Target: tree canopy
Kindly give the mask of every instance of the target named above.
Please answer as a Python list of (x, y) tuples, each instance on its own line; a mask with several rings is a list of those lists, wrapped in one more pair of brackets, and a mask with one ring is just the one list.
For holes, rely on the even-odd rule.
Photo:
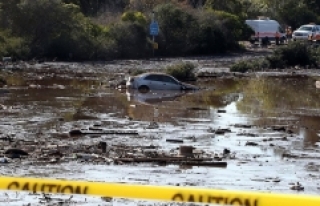
[(289, 25), (295, 28), (310, 22), (318, 23), (320, 19), (320, 0), (303, 0), (299, 1), (293, 0), (280, 1), (276, 0), (230, 0), (226, 1), (218, 0), (9, 0), (0, 0), (0, 56), (13, 56), (18, 59), (43, 58), (57, 58), (65, 60), (83, 60), (125, 58), (144, 58), (152, 56), (153, 39), (149, 32), (149, 25), (151, 21), (153, 12), (159, 24), (159, 35), (154, 37), (158, 45), (156, 55), (166, 56), (179, 55), (202, 55), (226, 52), (232, 50), (239, 49), (238, 41), (247, 39), (250, 32), (244, 23), (245, 19), (254, 19), (258, 16), (264, 15), (277, 20), (283, 25)]

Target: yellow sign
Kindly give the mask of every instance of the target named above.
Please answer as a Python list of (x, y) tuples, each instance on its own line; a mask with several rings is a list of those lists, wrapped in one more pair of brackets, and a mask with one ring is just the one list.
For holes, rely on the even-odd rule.
[(78, 194), (102, 196), (125, 198), (144, 199), (165, 201), (186, 202), (209, 203), (221, 205), (259, 206), (299, 206), (303, 205), (312, 206), (320, 206), (320, 196), (288, 194), (281, 194), (263, 193), (244, 191), (235, 191), (221, 190), (207, 189), (192, 187), (164, 186), (137, 185), (114, 183), (92, 182), (61, 180), (30, 178), (8, 177), (0, 177), (0, 189), (5, 190), (10, 190), (36, 192), (53, 193)]
[(156, 49), (158, 49), (158, 43), (154, 42), (153, 44), (153, 48)]

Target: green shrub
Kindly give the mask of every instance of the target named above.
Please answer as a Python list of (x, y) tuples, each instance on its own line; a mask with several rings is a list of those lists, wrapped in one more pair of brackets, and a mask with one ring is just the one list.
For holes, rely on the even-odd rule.
[(282, 47), (275, 50), (272, 55), (266, 58), (269, 62), (271, 68), (283, 68), (289, 66), (297, 66), (295, 65), (305, 66), (309, 65), (313, 66), (317, 66), (317, 64), (316, 59), (315, 59), (311, 48), (309, 48), (307, 44), (298, 42), (293, 42), (286, 47)]
[(132, 69), (130, 72), (132, 76), (136, 76), (146, 72), (145, 70), (141, 69), (137, 68), (139, 69)]
[(317, 64), (318, 66), (320, 63), (320, 47), (319, 46), (315, 46), (317, 47), (312, 48), (312, 56), (315, 61)]
[(145, 15), (140, 12), (126, 11), (128, 12), (123, 13), (121, 17), (121, 20), (124, 21), (137, 22), (142, 25), (146, 25), (147, 24), (147, 20)]
[(120, 58), (142, 58), (146, 56), (151, 53), (151, 46), (148, 41), (147, 36), (147, 31), (144, 26), (141, 25), (134, 22), (135, 23), (129, 22), (122, 22), (114, 25), (110, 29), (110, 38), (114, 40), (116, 45), (117, 57)]
[(7, 84), (6, 80), (4, 78), (0, 76), (0, 87), (2, 87)]
[(243, 60), (238, 62), (237, 62), (231, 66), (230, 71), (235, 72), (239, 72), (244, 73), (248, 71), (248, 70), (252, 70), (254, 67), (253, 63), (247, 60)]
[(0, 31), (0, 57), (5, 56), (10, 56), (14, 58), (15, 59), (25, 59), (27, 58), (29, 54), (29, 50), (27, 42), (22, 38), (18, 37), (14, 37), (10, 32), (6, 31)]
[(193, 80), (195, 79), (195, 75), (193, 71), (194, 71), (195, 67), (195, 65), (189, 62), (185, 62), (187, 63), (182, 63), (174, 65), (168, 66), (166, 69), (166, 73), (170, 75), (171, 75), (177, 79), (181, 81)]

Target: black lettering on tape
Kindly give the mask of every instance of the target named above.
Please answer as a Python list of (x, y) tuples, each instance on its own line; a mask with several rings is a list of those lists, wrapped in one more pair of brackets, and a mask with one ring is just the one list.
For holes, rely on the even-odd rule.
[(191, 194), (188, 199), (188, 202), (195, 202), (194, 195)]
[(41, 188), (41, 192), (45, 192), (44, 187), (45, 189), (45, 184), (42, 184)]
[(48, 184), (46, 185), (48, 188), (49, 192), (53, 192), (53, 188), (58, 186), (53, 184)]
[[(258, 200), (256, 199), (255, 198), (253, 202), (249, 202), (251, 201), (249, 199), (245, 199), (244, 202), (245, 203), (242, 205), (246, 206), (258, 206)], [(251, 204), (252, 203), (254, 204)]]
[[(74, 194), (72, 193), (79, 194), (87, 194), (88, 192), (89, 187), (87, 186), (84, 187), (78, 186), (67, 185), (65, 186), (57, 184), (48, 184), (42, 183), (44, 184), (35, 183), (33, 184), (28, 182), (21, 184), (18, 182), (12, 182), (8, 184), (7, 189), (10, 190), (22, 190), (36, 192), (40, 190), (41, 192), (45, 192), (47, 191), (51, 193), (69, 193)], [(181, 194), (181, 198), (183, 198), (182, 196)]]
[(186, 194), (184, 195), (180, 193), (175, 193), (177, 194), (174, 194), (171, 200), (173, 201), (184, 202), (197, 202), (212, 203), (230, 205), (249, 206), (258, 206), (258, 199), (256, 199), (250, 200), (249, 198), (245, 198), (245, 199), (237, 197), (233, 198), (229, 198), (221, 196), (215, 196), (207, 195), (209, 196), (201, 195), (197, 196), (193, 194)]
[(243, 206), (242, 201), (238, 198), (233, 198), (235, 199), (231, 199), (229, 204), (232, 205), (238, 205)]
[(35, 183), (33, 186), (33, 191), (32, 189), (33, 193), (36, 193), (37, 189), (37, 185), (39, 184)]
[(222, 203), (222, 201), (226, 198), (220, 197), (215, 197), (215, 203)]
[(29, 183), (28, 182), (24, 184), (22, 188), (22, 190), (24, 190), (28, 191), (29, 189)]
[(61, 193), (60, 192), (61, 185), (58, 185), (57, 188), (57, 193)]
[(7, 187), (8, 190), (12, 190), (19, 189), (20, 185), (18, 182), (11, 182)]
[(172, 201), (178, 201), (183, 202), (184, 200), (183, 195), (179, 193), (175, 194), (172, 198)]
[(87, 194), (89, 188), (86, 186), (85, 186), (82, 194)]
[(65, 186), (61, 188), (61, 193), (66, 193), (68, 192), (65, 192), (69, 190), (69, 194), (70, 192), (72, 195), (73, 191), (73, 187), (69, 185)]

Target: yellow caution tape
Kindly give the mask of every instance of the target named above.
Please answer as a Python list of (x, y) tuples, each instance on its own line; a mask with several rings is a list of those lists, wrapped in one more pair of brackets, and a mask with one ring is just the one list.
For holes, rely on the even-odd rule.
[(78, 181), (60, 180), (33, 178), (5, 177), (0, 177), (0, 189), (5, 190), (12, 190), (36, 192), (53, 193), (76, 194), (103, 196), (125, 198), (144, 199), (165, 201), (186, 202), (211, 203), (222, 205), (258, 206), (299, 206), (303, 205), (312, 206), (320, 206), (320, 196), (294, 195), (251, 192), (222, 190), (204, 189), (189, 187), (165, 186), (135, 185), (115, 183), (90, 182)]

